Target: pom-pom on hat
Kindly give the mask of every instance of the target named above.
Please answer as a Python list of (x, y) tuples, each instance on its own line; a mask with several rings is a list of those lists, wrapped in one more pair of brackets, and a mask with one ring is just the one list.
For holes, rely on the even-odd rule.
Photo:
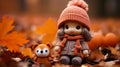
[(62, 12), (58, 20), (58, 28), (60, 28), (65, 22), (66, 21), (75, 21), (80, 22), (78, 23), (85, 25), (83, 26), (87, 27), (88, 30), (90, 30), (90, 22), (89, 17), (87, 13), (88, 9), (88, 5), (86, 4), (84, 0), (71, 0), (68, 4), (67, 6)]

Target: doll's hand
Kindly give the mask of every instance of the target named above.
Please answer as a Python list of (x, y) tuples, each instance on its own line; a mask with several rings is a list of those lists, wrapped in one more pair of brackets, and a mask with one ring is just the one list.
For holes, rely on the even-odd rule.
[(60, 49), (60, 47), (59, 46), (55, 46), (54, 49), (55, 51)]
[(89, 51), (87, 50), (83, 50), (83, 54), (87, 57), (89, 56)]
[(60, 50), (60, 46), (55, 46), (54, 49), (55, 52), (59, 52)]

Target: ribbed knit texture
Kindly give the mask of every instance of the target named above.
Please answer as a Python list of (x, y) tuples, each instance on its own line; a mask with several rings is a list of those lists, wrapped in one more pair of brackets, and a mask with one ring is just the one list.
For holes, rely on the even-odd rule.
[(88, 28), (89, 31), (90, 29), (90, 22), (88, 14), (87, 15), (88, 5), (82, 0), (73, 0), (69, 2), (67, 7), (63, 10), (58, 20), (58, 28), (62, 27), (60, 26), (62, 25), (66, 22), (64, 21), (75, 21), (79, 22), (79, 23), (84, 25), (84, 26)]

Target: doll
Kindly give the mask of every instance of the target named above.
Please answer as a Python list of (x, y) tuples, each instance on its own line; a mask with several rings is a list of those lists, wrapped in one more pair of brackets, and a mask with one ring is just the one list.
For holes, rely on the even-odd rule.
[(40, 45), (36, 45), (34, 48), (34, 54), (35, 54), (33, 58), (33, 60), (37, 62), (38, 64), (39, 62), (40, 67), (52, 67), (51, 63), (49, 62), (52, 60), (50, 56), (50, 44), (38, 44)]
[(62, 12), (58, 20), (58, 27), (57, 38), (59, 39), (59, 43), (56, 44), (55, 49), (59, 49), (58, 50), (60, 54), (60, 58), (59, 59), (61, 64), (74, 66), (77, 67), (81, 66), (81, 64), (83, 60), (83, 58), (89, 55), (89, 48), (86, 42), (91, 40), (91, 36), (89, 30), (90, 32), (90, 21), (87, 13), (88, 7), (88, 5), (82, 0), (71, 0), (68, 4), (68, 5)]

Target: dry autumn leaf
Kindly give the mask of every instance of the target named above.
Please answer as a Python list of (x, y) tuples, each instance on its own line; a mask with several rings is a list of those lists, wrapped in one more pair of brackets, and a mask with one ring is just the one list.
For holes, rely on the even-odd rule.
[(2, 22), (0, 24), (0, 38), (6, 36), (4, 35), (8, 35), (6, 34), (11, 31), (14, 27), (13, 25), (12, 27), (13, 21), (14, 23), (14, 18), (13, 17), (9, 18), (10, 17), (6, 16), (2, 19)]
[[(0, 24), (0, 44), (3, 46), (7, 47), (10, 51), (15, 51), (13, 52), (19, 51), (20, 47), (27, 43), (29, 41), (25, 39), (27, 38), (25, 37), (24, 34), (14, 31), (11, 30), (15, 27), (12, 25), (14, 21), (14, 18), (12, 17), (5, 16), (4, 18), (3, 16), (2, 22)], [(11, 31), (12, 31), (12, 32), (11, 33)]]
[(54, 39), (57, 31), (57, 23), (51, 18), (49, 18), (44, 24), (43, 26), (39, 26), (36, 31), (37, 34), (45, 35), (44, 36), (42, 40), (42, 43), (49, 43), (47, 42), (51, 43)]
[(25, 49), (21, 50), (21, 53), (25, 56), (29, 56), (31, 59), (33, 55), (31, 48), (23, 48)]

